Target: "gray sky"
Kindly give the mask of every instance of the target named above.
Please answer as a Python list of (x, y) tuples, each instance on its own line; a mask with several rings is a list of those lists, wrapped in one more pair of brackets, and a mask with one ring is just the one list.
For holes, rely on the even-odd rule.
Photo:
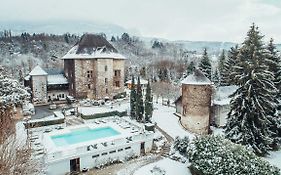
[(1, 0), (0, 7), (0, 20), (38, 20), (61, 19), (75, 19), (99, 21), (107, 22), (116, 24), (128, 29), (136, 30), (143, 36), (157, 37), (166, 38), (172, 40), (188, 40), (221, 41), (228, 41), (241, 42), (244, 38), (248, 29), (253, 21), (260, 27), (262, 34), (266, 35), (266, 41), (270, 37), (274, 38), (276, 42), (281, 42), (281, 0)]

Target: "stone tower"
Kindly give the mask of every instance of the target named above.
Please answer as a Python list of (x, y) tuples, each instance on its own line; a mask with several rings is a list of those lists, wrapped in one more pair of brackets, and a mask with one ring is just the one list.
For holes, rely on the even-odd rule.
[(211, 109), (212, 82), (199, 70), (195, 70), (194, 73), (186, 77), (182, 82), (182, 113), (181, 122), (184, 127), (188, 130), (194, 133), (199, 134), (208, 134), (209, 132)]
[(36, 66), (29, 74), (29, 75), (31, 78), (31, 82), (32, 98), (35, 104), (43, 103), (47, 103), (47, 75), (48, 75), (40, 66)]

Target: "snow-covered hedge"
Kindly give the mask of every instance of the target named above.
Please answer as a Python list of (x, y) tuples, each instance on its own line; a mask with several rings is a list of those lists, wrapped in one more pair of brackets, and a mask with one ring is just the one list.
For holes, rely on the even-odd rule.
[(271, 165), (267, 162), (258, 157), (252, 152), (248, 150), (243, 146), (235, 144), (230, 141), (220, 136), (207, 135), (197, 138), (193, 140), (188, 149), (188, 157), (191, 164), (190, 169), (193, 174), (200, 175), (215, 175), (219, 174), (228, 175), (242, 175), (240, 174), (255, 175), (257, 174), (262, 175), (280, 175), (279, 169)]

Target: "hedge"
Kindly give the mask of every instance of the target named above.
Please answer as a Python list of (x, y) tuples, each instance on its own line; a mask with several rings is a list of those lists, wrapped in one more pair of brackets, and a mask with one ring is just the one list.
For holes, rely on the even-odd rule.
[(32, 122), (24, 123), (26, 129), (27, 128), (32, 128), (46, 126), (58, 124), (60, 124), (64, 123), (64, 118), (55, 120), (44, 121)]
[(86, 120), (89, 119), (104, 118), (102, 117), (117, 116), (122, 117), (127, 115), (127, 111), (121, 111), (123, 112), (116, 111), (112, 111), (110, 112), (100, 113), (89, 115), (85, 115), (81, 114), (81, 118), (86, 119)]

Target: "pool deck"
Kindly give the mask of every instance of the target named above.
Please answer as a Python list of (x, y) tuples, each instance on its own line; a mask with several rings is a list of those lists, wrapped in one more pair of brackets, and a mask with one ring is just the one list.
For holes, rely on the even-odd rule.
[[(125, 119), (118, 117), (107, 117), (109, 118), (98, 119), (92, 120), (86, 124), (79, 125), (68, 127), (64, 129), (55, 131), (48, 133), (44, 133), (43, 138), (43, 143), (48, 160), (53, 161), (67, 157), (76, 152), (80, 152), (81, 153), (85, 152), (85, 147), (90, 147), (94, 145), (98, 145), (97, 151), (105, 149), (112, 146), (113, 145), (117, 147), (129, 141), (133, 141), (139, 138), (145, 137), (151, 134), (150, 132), (143, 129), (141, 125), (137, 125), (130, 122)], [(62, 146), (57, 146), (52, 139), (52, 136), (67, 134), (71, 133), (73, 130), (86, 127), (92, 129), (107, 127), (110, 127), (120, 133), (120, 134), (112, 136), (105, 137), (73, 144)], [(111, 146), (104, 146), (104, 143)]]

